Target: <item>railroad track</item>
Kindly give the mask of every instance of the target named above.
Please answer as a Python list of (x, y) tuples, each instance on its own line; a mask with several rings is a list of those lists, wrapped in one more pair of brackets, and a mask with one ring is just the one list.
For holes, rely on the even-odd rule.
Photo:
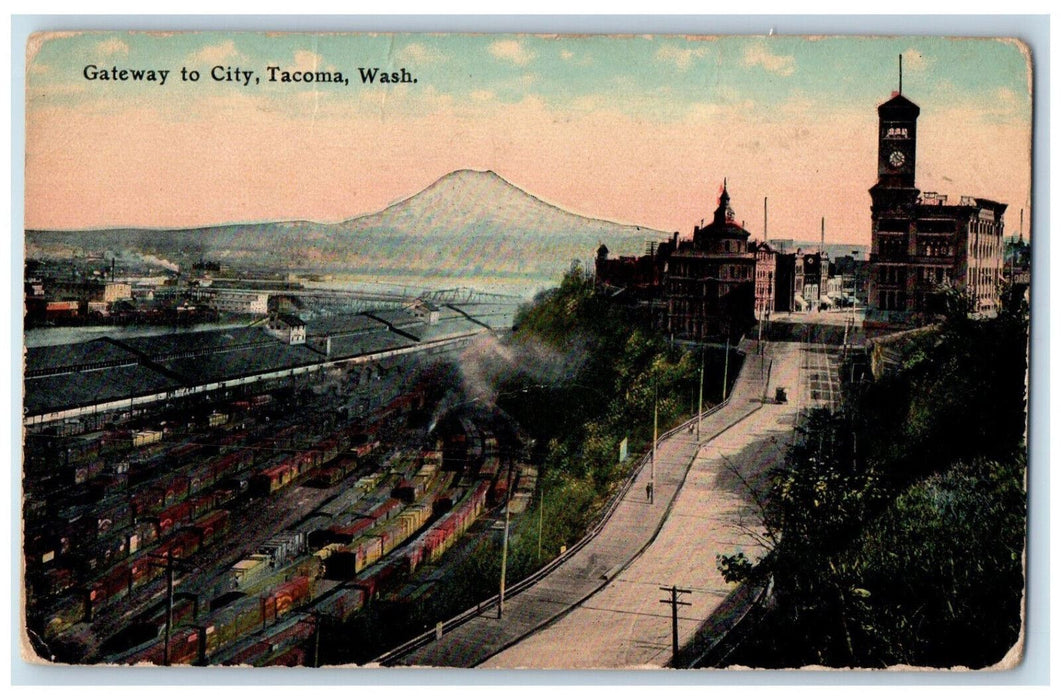
[[(506, 589), (506, 600), (530, 588), (551, 574), (593, 540), (605, 526), (642, 471), (650, 462), (652, 453), (646, 453), (638, 462), (622, 485), (610, 499), (594, 527), (576, 543), (536, 572)], [(373, 659), (372, 663), (384, 666), (390, 666), (436, 639), (437, 629), (424, 633)], [(499, 595), (495, 595), (442, 623), (440, 632), (447, 634), (467, 622), (481, 615), (483, 611), (499, 604)], [(695, 422), (695, 417), (660, 435), (658, 440), (662, 441), (676, 434), (687, 430)], [(729, 403), (729, 399), (702, 413), (701, 420), (720, 410)]]
[(842, 407), (842, 395), (838, 371), (838, 360), (834, 349), (822, 343), (804, 342), (801, 352), (801, 377), (808, 400), (804, 410), (812, 408), (825, 408), (831, 410), (836, 410)]

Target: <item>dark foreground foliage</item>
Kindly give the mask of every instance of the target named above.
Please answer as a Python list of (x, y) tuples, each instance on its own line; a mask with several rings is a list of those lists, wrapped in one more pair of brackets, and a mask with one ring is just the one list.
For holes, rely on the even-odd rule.
[(982, 668), (999, 662), (1019, 639), (1024, 586), (1023, 565), (1026, 515), (1025, 387), (1027, 316), (1025, 307), (1007, 308), (995, 319), (971, 319), (955, 296), (952, 311), (936, 330), (919, 336), (904, 349), (904, 363), (895, 372), (850, 390), (843, 413), (817, 412), (808, 417), (789, 453), (786, 466), (774, 473), (769, 492), (761, 499), (766, 538), (774, 543), (773, 549), (754, 569), (735, 555), (720, 557), (720, 569), (731, 580), (772, 576), (775, 592), (764, 618), (723, 663), (776, 668), (816, 664), (838, 667), (883, 667), (893, 665)]

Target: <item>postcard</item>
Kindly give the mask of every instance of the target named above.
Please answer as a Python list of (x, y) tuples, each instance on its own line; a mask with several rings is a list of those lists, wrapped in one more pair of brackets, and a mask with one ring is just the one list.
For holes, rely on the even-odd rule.
[(286, 33), (93, 31), (33, 34), (26, 49), (22, 553), (23, 658), (36, 664), (541, 669), (1009, 669), (1024, 653), (1029, 302), (1032, 222), (1032, 53), (1018, 39), (941, 37)]

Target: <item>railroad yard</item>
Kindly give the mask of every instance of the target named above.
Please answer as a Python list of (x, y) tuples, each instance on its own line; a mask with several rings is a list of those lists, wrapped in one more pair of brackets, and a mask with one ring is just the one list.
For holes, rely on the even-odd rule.
[[(526, 504), (533, 489), (535, 470), (525, 463), (519, 430), (482, 402), (466, 401), (444, 412), (440, 402), (455, 390), (453, 376), (443, 369), (459, 349), (459, 343), (446, 352), (412, 353), (199, 394), (180, 402), (163, 401), (26, 431), (24, 466), (24, 512), (27, 631), (31, 645), (43, 659), (72, 663), (224, 665), (319, 665), (321, 653), (361, 613), (375, 605), (416, 606), (431, 595), (446, 566), (477, 537), (492, 537), (490, 526), (504, 503)], [(351, 662), (331, 654), (329, 663)], [(368, 657), (383, 649), (363, 649)]]

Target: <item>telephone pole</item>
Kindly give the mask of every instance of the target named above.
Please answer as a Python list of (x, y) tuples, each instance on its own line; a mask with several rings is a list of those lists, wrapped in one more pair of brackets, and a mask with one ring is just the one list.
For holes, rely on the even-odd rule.
[(699, 392), (696, 423), (696, 437), (698, 444), (701, 437), (701, 427), (703, 408), (704, 365), (705, 365), (706, 348), (701, 347), (701, 364), (699, 374)]
[(510, 521), (510, 498), (511, 478), (512, 460), (511, 455), (509, 453), (507, 463), (505, 491), (506, 496), (505, 511), (505, 523), (503, 536), (501, 569), (500, 586), (498, 606), (498, 619), (502, 619), (505, 599), (507, 561)]
[(681, 594), (691, 594), (693, 591), (686, 589), (679, 589), (673, 585), (669, 587), (660, 587), (661, 591), (670, 593), (670, 599), (663, 599), (658, 602), (671, 605), (672, 619), (672, 665), (676, 665), (677, 661), (679, 648), (678, 633), (678, 606), (691, 606), (689, 602), (680, 601), (677, 597)]
[[(170, 666), (170, 645), (173, 622), (174, 587), (175, 581), (175, 572), (178, 568), (185, 573), (194, 571), (194, 568), (188, 565), (182, 560), (174, 557), (172, 551), (167, 551), (165, 555), (149, 554), (147, 558), (150, 566), (164, 566), (166, 570), (166, 614), (164, 630), (163, 665)], [(165, 563), (150, 561), (152, 559), (163, 559)]]
[(727, 332), (726, 340), (724, 364), (724, 371), (722, 391), (722, 401), (725, 402), (727, 397), (728, 372), (729, 358), (729, 337)]

